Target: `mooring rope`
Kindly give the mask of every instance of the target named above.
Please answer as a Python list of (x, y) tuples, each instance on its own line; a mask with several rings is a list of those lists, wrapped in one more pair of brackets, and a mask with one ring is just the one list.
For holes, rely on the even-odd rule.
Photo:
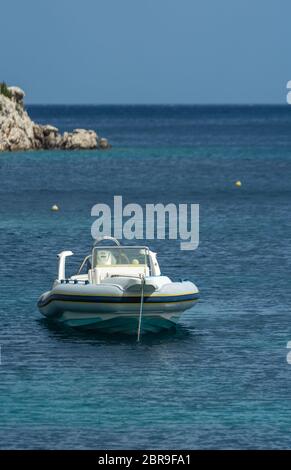
[(141, 298), (140, 305), (139, 320), (138, 327), (137, 342), (141, 341), (140, 340), (141, 328), (142, 314), (143, 310), (144, 292), (145, 277), (143, 276), (142, 275), (141, 282)]

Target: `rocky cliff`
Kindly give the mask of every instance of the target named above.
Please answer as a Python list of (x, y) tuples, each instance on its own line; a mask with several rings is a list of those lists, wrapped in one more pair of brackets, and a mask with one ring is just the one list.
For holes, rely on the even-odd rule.
[(66, 149), (70, 150), (77, 149), (106, 149), (110, 147), (107, 139), (98, 137), (94, 130), (76, 129), (72, 132), (64, 132), (64, 134), (60, 134), (57, 128), (51, 125), (41, 125), (33, 122), (24, 108), (24, 99), (25, 93), (18, 87), (5, 87), (5, 93), (1, 92), (2, 88), (0, 88), (0, 151), (11, 151), (39, 149)]

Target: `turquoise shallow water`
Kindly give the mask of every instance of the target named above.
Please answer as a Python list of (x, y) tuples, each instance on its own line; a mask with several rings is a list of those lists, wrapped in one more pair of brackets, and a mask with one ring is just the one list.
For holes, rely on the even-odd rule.
[[(108, 137), (115, 146), (108, 152), (32, 152), (0, 155), (0, 204), (1, 282), (0, 332), (1, 354), (0, 379), (0, 448), (6, 448), (262, 448), (290, 448), (291, 393), (291, 366), (286, 362), (287, 341), (291, 340), (291, 321), (290, 275), (291, 269), (290, 228), (291, 115), (288, 107), (185, 107), (50, 107), (34, 107), (30, 111), (35, 119), (56, 124), (61, 128), (92, 127)], [(201, 292), (200, 302), (185, 314), (176, 333), (145, 337), (140, 345), (132, 339), (87, 334), (53, 327), (40, 317), (36, 307), (37, 296), (49, 288), (56, 273), (56, 254), (63, 249), (71, 249), (77, 254), (71, 263), (73, 269), (91, 245), (91, 207), (98, 202), (112, 202), (112, 197), (120, 193), (126, 202), (184, 202), (200, 204), (200, 246), (195, 252), (181, 252), (176, 241), (155, 241), (149, 245), (158, 251), (162, 271), (173, 278), (187, 277), (197, 283)], [(49, 209), (53, 203), (59, 203), (62, 211), (53, 214)], [(243, 188), (235, 188), (233, 184), (239, 178)]]

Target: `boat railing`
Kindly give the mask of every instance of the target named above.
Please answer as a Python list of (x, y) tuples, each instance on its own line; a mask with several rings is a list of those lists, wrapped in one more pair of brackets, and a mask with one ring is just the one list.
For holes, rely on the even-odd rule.
[(84, 267), (86, 262), (90, 259), (91, 255), (87, 255), (82, 262), (77, 273), (77, 275), (81, 274), (81, 272), (83, 268)]
[(61, 279), (60, 282), (62, 284), (81, 284), (86, 285), (90, 283), (89, 280), (70, 279)]

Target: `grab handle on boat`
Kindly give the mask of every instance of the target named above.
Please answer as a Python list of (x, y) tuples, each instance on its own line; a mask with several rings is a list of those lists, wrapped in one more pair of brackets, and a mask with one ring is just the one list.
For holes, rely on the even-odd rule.
[(141, 275), (141, 297), (140, 306), (139, 321), (138, 325), (137, 342), (141, 341), (140, 340), (141, 328), (142, 314), (143, 308), (144, 294), (145, 276), (143, 275)]
[(74, 255), (72, 251), (63, 251), (57, 255), (59, 259), (58, 272), (58, 280), (66, 279), (65, 272), (66, 257)]

